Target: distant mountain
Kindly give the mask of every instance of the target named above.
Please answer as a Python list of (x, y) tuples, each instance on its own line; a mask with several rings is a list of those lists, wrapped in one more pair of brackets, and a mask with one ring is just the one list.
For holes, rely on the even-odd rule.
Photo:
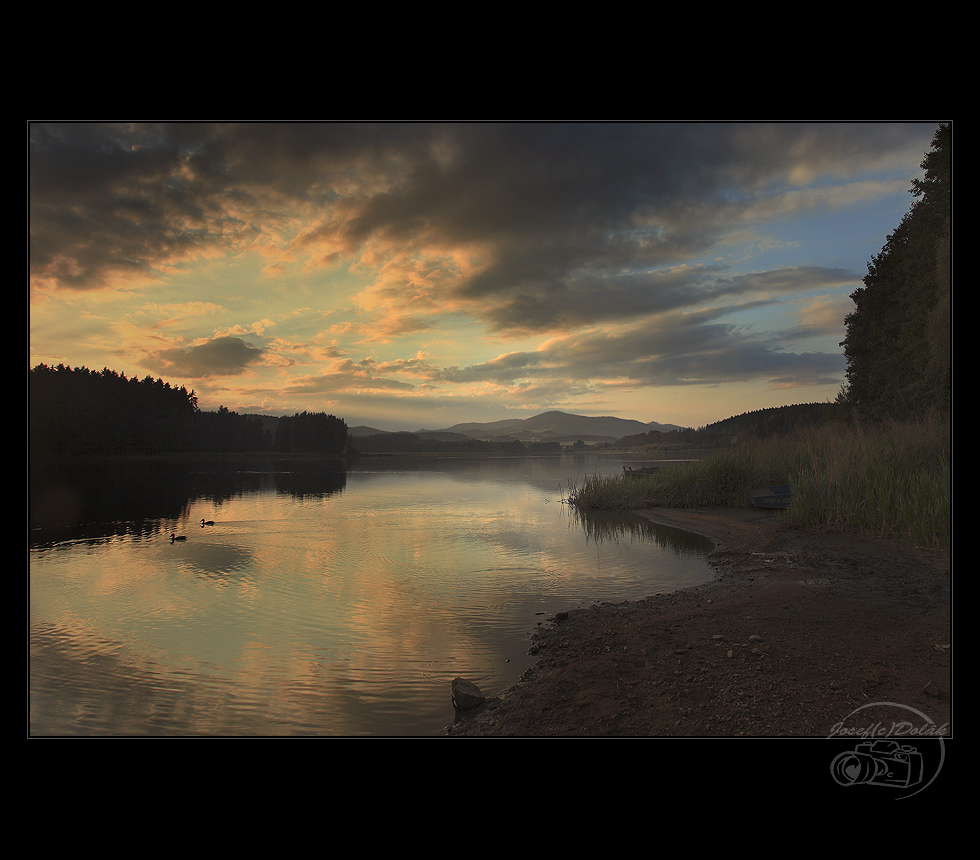
[[(457, 424), (438, 432), (463, 434), (472, 438), (487, 439), (504, 436), (522, 441), (572, 441), (579, 439), (586, 441), (616, 441), (624, 436), (645, 433), (654, 430), (665, 432), (686, 429), (675, 425), (618, 418), (611, 416), (584, 416), (555, 411), (550, 411), (525, 419), (506, 419), (494, 422), (480, 423), (474, 422)], [(433, 431), (418, 431), (422, 433)]]
[(366, 437), (391, 432), (377, 429), (363, 425), (352, 427), (350, 427), (348, 431), (351, 436), (356, 437)]
[(398, 434), (413, 435), (423, 439), (443, 441), (459, 441), (473, 438), (462, 433), (447, 431), (436, 431), (420, 430), (415, 432), (407, 431), (386, 431), (363, 425), (352, 427), (348, 431), (352, 437), (363, 438), (378, 435), (391, 435)]

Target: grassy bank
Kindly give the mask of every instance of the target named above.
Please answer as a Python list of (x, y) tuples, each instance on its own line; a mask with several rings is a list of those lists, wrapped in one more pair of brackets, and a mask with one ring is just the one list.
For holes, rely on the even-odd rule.
[(920, 546), (948, 549), (951, 541), (951, 426), (948, 420), (931, 419), (916, 422), (892, 423), (864, 427), (835, 423), (765, 440), (749, 439), (716, 451), (695, 462), (670, 465), (647, 477), (591, 477), (569, 490), (569, 502), (582, 508), (633, 509), (648, 507), (747, 506), (750, 488), (789, 483), (794, 494), (791, 506), (778, 514), (778, 522), (790, 527), (826, 529), (883, 536)]

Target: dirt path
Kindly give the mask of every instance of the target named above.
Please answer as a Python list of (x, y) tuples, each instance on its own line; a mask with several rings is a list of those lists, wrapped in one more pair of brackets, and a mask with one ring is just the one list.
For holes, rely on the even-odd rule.
[(826, 736), (856, 709), (877, 702), (898, 703), (923, 713), (951, 733), (951, 651), (950, 564), (948, 554), (836, 534), (818, 534), (776, 529), (772, 512), (755, 509), (658, 509), (640, 512), (657, 522), (705, 534), (717, 545), (709, 561), (717, 568), (717, 579), (697, 588), (623, 604), (602, 604), (572, 612), (541, 627), (531, 639), (539, 660), (511, 690), (458, 720), (449, 736), (586, 737), (641, 736)]

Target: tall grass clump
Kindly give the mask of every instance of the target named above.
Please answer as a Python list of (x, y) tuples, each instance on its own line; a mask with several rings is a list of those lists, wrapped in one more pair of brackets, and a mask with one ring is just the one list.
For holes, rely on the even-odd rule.
[(865, 426), (834, 422), (767, 439), (747, 438), (730, 447), (714, 451), (697, 461), (669, 465), (645, 477), (590, 477), (570, 491), (568, 502), (583, 508), (634, 509), (653, 507), (750, 506), (749, 489), (789, 483), (793, 498), (788, 510), (778, 512), (778, 522), (785, 526), (878, 535), (921, 546), (948, 548), (951, 540), (951, 433), (949, 419), (933, 418), (912, 422), (892, 422)]
[(770, 441), (749, 440), (732, 447), (716, 450), (699, 460), (669, 464), (654, 474), (641, 476), (589, 477), (571, 490), (569, 501), (579, 507), (607, 509), (631, 509), (661, 506), (672, 507), (743, 506), (748, 498), (748, 490), (754, 487), (788, 483), (792, 468), (781, 448)]
[(887, 422), (868, 426), (835, 425), (800, 434), (800, 466), (790, 477), (794, 500), (782, 519), (787, 526), (872, 534), (919, 546), (948, 549), (951, 541), (951, 427), (947, 418), (930, 418), (912, 422)]

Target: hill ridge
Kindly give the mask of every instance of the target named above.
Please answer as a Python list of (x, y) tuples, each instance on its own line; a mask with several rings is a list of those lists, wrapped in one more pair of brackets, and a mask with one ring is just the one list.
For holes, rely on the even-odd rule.
[[(420, 428), (414, 434), (456, 434), (467, 437), (486, 439), (503, 436), (524, 441), (559, 440), (575, 436), (582, 436), (594, 441), (605, 440), (614, 441), (622, 437), (657, 430), (664, 432), (687, 429), (677, 425), (620, 418), (613, 416), (592, 416), (569, 413), (559, 410), (550, 410), (525, 418), (511, 418), (488, 422), (462, 422), (449, 427), (434, 429)], [(361, 436), (385, 432), (407, 432), (403, 431), (376, 431), (369, 427), (350, 428), (352, 435)]]

